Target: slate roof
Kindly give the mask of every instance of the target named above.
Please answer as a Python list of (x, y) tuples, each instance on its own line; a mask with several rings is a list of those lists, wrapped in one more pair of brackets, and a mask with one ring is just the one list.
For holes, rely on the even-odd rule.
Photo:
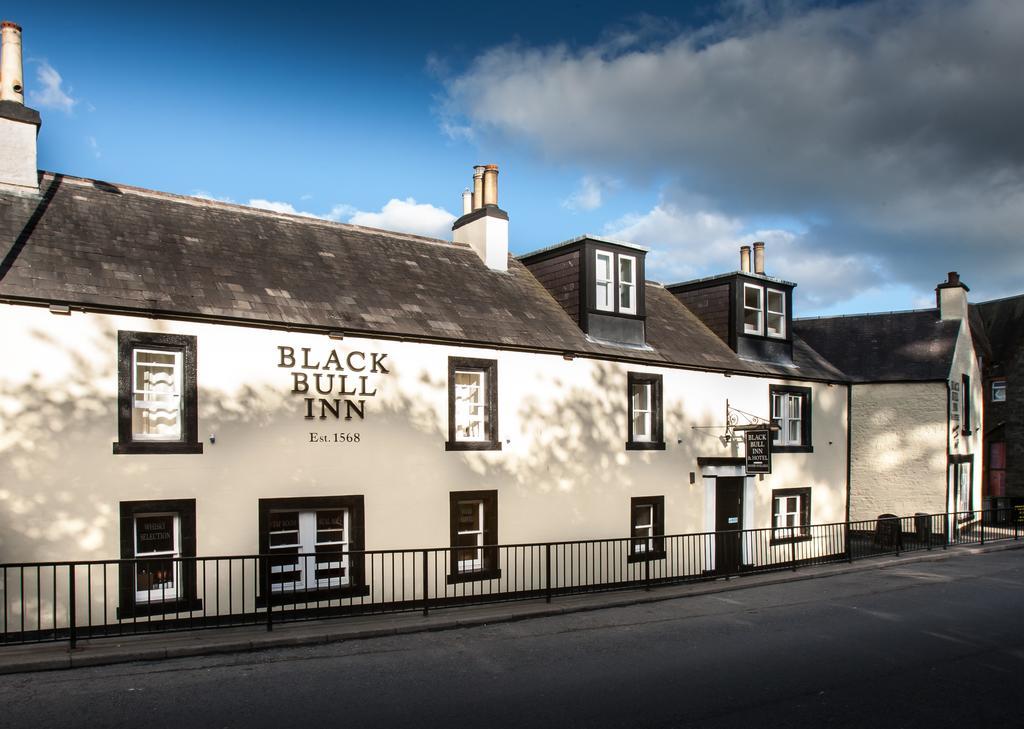
[(1024, 344), (1024, 295), (1009, 297), (971, 305), (971, 314), (978, 314), (989, 343), (993, 363), (999, 363), (1005, 366), (1014, 360), (1015, 354)]
[(794, 330), (802, 339), (839, 368), (854, 382), (932, 381), (948, 379), (960, 325), (956, 320), (941, 321), (937, 308), (877, 314), (800, 319), (794, 320)]
[(157, 192), (45, 172), (40, 187), (42, 198), (0, 191), (0, 301), (61, 304), (174, 318), (186, 317), (317, 330), (341, 330), (353, 335), (415, 338), (429, 341), (562, 352), (695, 368), (778, 375), (798, 379), (844, 380), (843, 374), (805, 344), (795, 346), (795, 367), (786, 367), (742, 360), (660, 284), (647, 283), (649, 351), (590, 341), (524, 265), (510, 256), (508, 273), (490, 271), (467, 245)]

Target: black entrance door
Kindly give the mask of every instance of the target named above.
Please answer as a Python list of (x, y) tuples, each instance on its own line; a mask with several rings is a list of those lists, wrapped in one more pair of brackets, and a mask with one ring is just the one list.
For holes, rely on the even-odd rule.
[(729, 574), (738, 572), (741, 564), (741, 532), (743, 528), (742, 513), (743, 487), (744, 478), (740, 477), (717, 477), (716, 483), (715, 561), (717, 574)]

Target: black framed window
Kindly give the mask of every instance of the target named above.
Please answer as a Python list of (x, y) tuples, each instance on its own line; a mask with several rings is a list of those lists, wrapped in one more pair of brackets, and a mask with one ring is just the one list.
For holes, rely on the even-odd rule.
[(455, 357), (449, 357), (448, 377), (449, 433), (446, 450), (501, 450), (498, 429), (498, 405), (497, 384), (498, 372), (496, 360)]
[(813, 452), (812, 439), (812, 405), (811, 388), (785, 385), (770, 385), (770, 412), (772, 424), (778, 428), (772, 432), (772, 451), (776, 453), (797, 452)]
[(362, 495), (348, 496), (273, 498), (259, 500), (259, 541), (261, 561), (260, 602), (266, 604), (268, 583), (273, 604), (286, 604), (365, 595), (369, 594), (369, 588), (365, 583), (364, 499)]
[(637, 316), (639, 309), (639, 288), (638, 273), (640, 257), (637, 253), (617, 253), (611, 250), (597, 249), (594, 253), (594, 304), (596, 311)]
[(195, 336), (118, 331), (118, 441), (113, 444), (113, 453), (122, 454), (203, 453), (203, 444), (198, 440), (197, 411), (197, 346)]
[(627, 395), (629, 406), (628, 430), (626, 450), (665, 450), (663, 428), (662, 387), (662, 375), (629, 372), (627, 377), (628, 389)]
[(119, 571), (119, 605), (117, 613), (119, 618), (186, 612), (201, 609), (202, 605), (196, 594), (196, 520), (194, 499), (120, 502), (120, 519), (121, 561)]
[(450, 510), (451, 550), (449, 558), (449, 572), (447, 580), (449, 584), (461, 582), (496, 579), (501, 576), (498, 542), (498, 502), (496, 490), (450, 492)]
[(996, 379), (991, 382), (990, 398), (991, 402), (1006, 402), (1007, 381), (1004, 377), (999, 379)]
[(962, 401), (963, 405), (962, 412), (962, 433), (965, 435), (970, 435), (972, 430), (971, 417), (970, 376), (964, 374), (962, 377)]
[(628, 561), (633, 562), (665, 558), (664, 531), (664, 496), (659, 496), (631, 497), (630, 508), (630, 545)]
[(772, 489), (772, 529), (771, 544), (782, 544), (797, 541), (811, 540), (811, 488), (790, 488), (788, 489)]

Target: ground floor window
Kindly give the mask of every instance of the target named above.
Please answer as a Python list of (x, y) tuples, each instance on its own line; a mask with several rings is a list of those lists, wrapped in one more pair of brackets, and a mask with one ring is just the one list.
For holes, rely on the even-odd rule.
[(631, 499), (630, 518), (630, 540), (629, 561), (638, 561), (665, 558), (664, 535), (664, 496), (648, 496), (646, 497), (635, 497)]
[(121, 502), (120, 510), (121, 557), (119, 617), (168, 613), (198, 609), (199, 605), (196, 595), (196, 562), (196, 550), (195, 499)]
[(450, 492), (451, 546), (448, 583), (490, 579), (500, 576), (500, 561), (498, 545), (497, 490)]
[(792, 488), (790, 489), (776, 489), (772, 491), (772, 525), (773, 529), (771, 542), (775, 544), (810, 539), (811, 509), (811, 488)]
[(363, 588), (364, 538), (363, 496), (331, 496), (324, 497), (261, 499), (259, 503), (260, 537), (260, 552), (263, 557), (262, 568), (269, 571), (262, 575), (261, 594), (265, 597), (267, 585), (273, 599), (278, 602), (319, 600), (366, 593)]

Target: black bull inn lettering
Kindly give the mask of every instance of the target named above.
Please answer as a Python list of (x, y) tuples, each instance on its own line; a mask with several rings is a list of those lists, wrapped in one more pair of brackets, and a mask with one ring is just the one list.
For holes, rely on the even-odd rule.
[(364, 420), (366, 398), (377, 396), (377, 387), (371, 380), (371, 375), (388, 375), (390, 371), (385, 364), (387, 354), (351, 351), (343, 355), (332, 348), (325, 358), (313, 356), (310, 348), (299, 348), (298, 355), (293, 347), (278, 346), (279, 359), (278, 367), (291, 369), (292, 393), (304, 395), (304, 417), (308, 419), (332, 417), (338, 419), (352, 420), (354, 416)]

